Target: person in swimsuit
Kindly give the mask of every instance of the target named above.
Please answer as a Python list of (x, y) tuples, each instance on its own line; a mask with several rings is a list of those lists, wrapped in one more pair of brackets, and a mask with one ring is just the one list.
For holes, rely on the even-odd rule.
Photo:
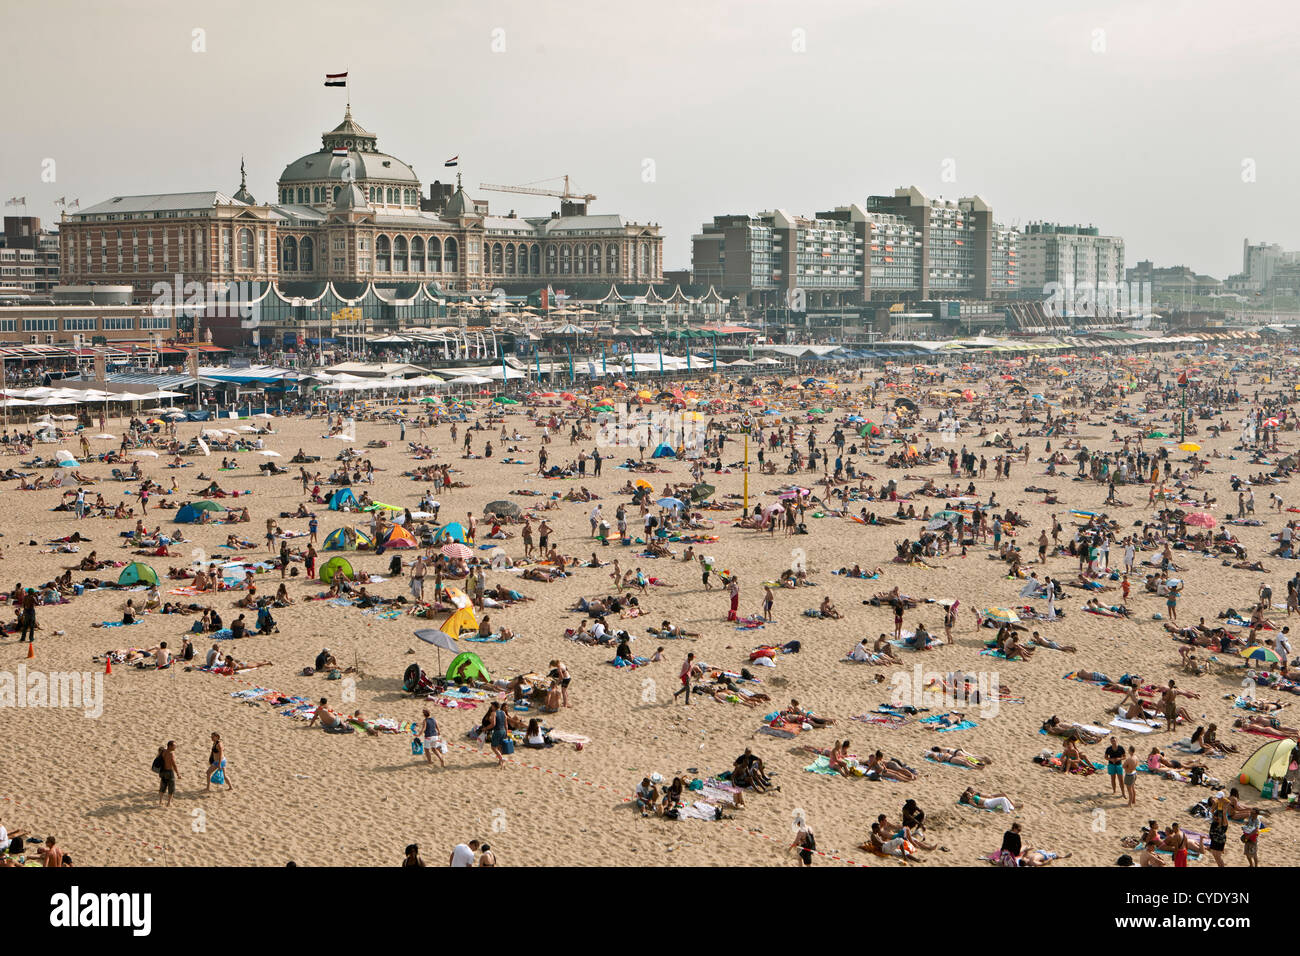
[(1186, 835), (1182, 833), (1180, 826), (1176, 821), (1170, 824), (1170, 831), (1165, 843), (1165, 848), (1171, 850), (1175, 867), (1188, 867), (1188, 843)]
[(431, 763), (435, 754), (441, 766), (445, 768), (445, 762), (442, 756), (444, 745), (439, 734), (437, 723), (428, 709), (423, 709), (423, 716), (422, 732), (423, 740), (423, 748), (427, 763)]
[(1126, 752), (1124, 747), (1118, 744), (1116, 737), (1111, 736), (1109, 745), (1104, 752), (1107, 764), (1107, 772), (1112, 788), (1112, 793), (1124, 793), (1120, 789), (1123, 770), (1123, 760)]
[(228, 773), (225, 773), (225, 767), (224, 748), (219, 733), (213, 732), (211, 736), (212, 745), (207, 776), (207, 783), (205, 787), (205, 792), (210, 792), (213, 778), (220, 770), (223, 774), (228, 790), (234, 790)]
[(1136, 795), (1135, 788), (1138, 764), (1135, 746), (1130, 746), (1123, 762), (1123, 785), (1128, 796), (1127, 806), (1136, 806)]

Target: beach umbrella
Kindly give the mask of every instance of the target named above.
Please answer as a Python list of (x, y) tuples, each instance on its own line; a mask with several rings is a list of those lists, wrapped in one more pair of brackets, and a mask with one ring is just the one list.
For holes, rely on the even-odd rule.
[(1009, 608), (994, 607), (985, 610), (984, 617), (999, 623), (1018, 623), (1020, 620), (1017, 614)]
[(136, 457), (148, 457), (155, 458), (159, 457), (159, 453), (150, 449), (138, 449), (130, 451), (130, 454)]
[(1153, 431), (1146, 436), (1149, 438), (1165, 438), (1169, 436), (1161, 431)]
[(1257, 645), (1245, 649), (1240, 652), (1241, 656), (1248, 660), (1253, 660), (1262, 661), (1266, 663), (1280, 663), (1280, 658), (1274, 651), (1264, 646)]
[(1186, 524), (1208, 528), (1213, 528), (1216, 524), (1216, 519), (1207, 513), (1201, 512), (1191, 514), (1185, 519)]
[(1191, 452), (1196, 452), (1201, 450), (1201, 446), (1193, 442), (1183, 442), (1177, 446), (1181, 450)]
[(505, 405), (516, 405), (520, 404), (517, 400), (503, 396), (498, 396), (492, 400), (495, 403)]
[(660, 499), (656, 502), (660, 507), (677, 509), (684, 507), (684, 502), (677, 498), (673, 497), (665, 497)]
[(257, 453), (266, 457), (281, 457), (280, 453), (272, 450), (264, 450)]
[(421, 640), (434, 646), (438, 649), (438, 673), (442, 674), (440, 651), (445, 648), (454, 654), (462, 653), (461, 648), (455, 639), (439, 629), (422, 629), (414, 631), (414, 635)]
[(697, 501), (705, 501), (715, 493), (716, 489), (715, 487), (706, 483), (700, 483), (693, 487), (690, 493), (692, 498)]
[(487, 503), (484, 508), (484, 513), (490, 515), (509, 517), (517, 517), (521, 512), (520, 507), (512, 501), (506, 500), (498, 500)]
[(192, 503), (192, 507), (198, 510), (217, 512), (225, 512), (225, 507), (214, 501), (210, 500), (202, 500)]
[(638, 488), (642, 488), (653, 493), (654, 489), (652, 484), (644, 478), (635, 480), (634, 487)]
[(454, 560), (468, 560), (473, 554), (472, 549), (465, 545), (457, 542), (452, 542), (445, 545), (440, 549), (442, 554)]

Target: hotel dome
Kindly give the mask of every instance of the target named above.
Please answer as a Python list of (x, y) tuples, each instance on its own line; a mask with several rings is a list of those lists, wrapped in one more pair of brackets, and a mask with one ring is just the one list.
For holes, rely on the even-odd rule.
[(419, 210), (421, 183), (414, 170), (405, 162), (377, 150), (377, 137), (356, 124), (348, 107), (342, 122), (335, 129), (322, 134), (322, 149), (296, 159), (285, 167), (277, 182), (277, 192), (280, 204), (313, 206), (322, 210), (332, 207), (346, 182), (356, 184), (372, 205), (379, 208)]

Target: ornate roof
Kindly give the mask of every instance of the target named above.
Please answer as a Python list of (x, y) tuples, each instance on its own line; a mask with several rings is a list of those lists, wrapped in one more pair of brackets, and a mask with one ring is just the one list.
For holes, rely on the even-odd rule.
[[(349, 179), (360, 181), (371, 180), (412, 184), (418, 187), (420, 182), (414, 170), (405, 162), (377, 150), (377, 137), (357, 124), (351, 114), (349, 106), (341, 123), (332, 130), (322, 134), (322, 146), (320, 150), (301, 157), (286, 166), (279, 179), (280, 185), (327, 180), (345, 181)], [(335, 155), (334, 150), (346, 150), (346, 155)]]

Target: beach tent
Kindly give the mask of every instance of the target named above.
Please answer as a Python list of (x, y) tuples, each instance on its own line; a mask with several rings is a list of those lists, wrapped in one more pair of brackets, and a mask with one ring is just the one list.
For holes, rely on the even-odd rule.
[(159, 580), (155, 570), (150, 566), (141, 562), (132, 562), (123, 569), (118, 580), (118, 585), (130, 585), (141, 584), (158, 585)]
[(488, 503), (484, 508), (484, 513), (488, 515), (504, 517), (518, 517), (521, 512), (520, 507), (512, 501), (506, 500), (497, 500)]
[(385, 548), (394, 549), (416, 548), (418, 544), (412, 534), (401, 526), (394, 524), (382, 535), (382, 542)]
[(330, 532), (323, 541), (323, 550), (348, 550), (369, 549), (373, 547), (374, 541), (369, 533), (359, 528), (341, 527)]
[(223, 512), (227, 510), (223, 505), (211, 500), (202, 500), (191, 503), (191, 506), (197, 510), (204, 511), (219, 512)]
[(656, 459), (665, 458), (676, 458), (676, 453), (673, 447), (666, 443), (661, 443), (654, 451), (652, 457)]
[(174, 519), (175, 523), (194, 523), (199, 521), (202, 509), (196, 508), (193, 504), (187, 503), (177, 511)]
[(440, 529), (435, 535), (435, 543), (440, 544), (450, 541), (454, 541), (463, 543), (465, 539), (464, 530), (461, 524), (453, 522)]
[(1242, 765), (1240, 780), (1262, 791), (1269, 779), (1284, 779), (1288, 770), (1292, 751), (1297, 746), (1296, 741), (1288, 739), (1267, 742), (1257, 749)]
[(330, 496), (328, 505), (329, 509), (337, 511), (342, 510), (345, 506), (354, 509), (359, 510), (359, 505), (350, 487), (345, 487), (337, 490)]
[(349, 562), (343, 556), (335, 556), (322, 565), (319, 572), (319, 577), (322, 582), (328, 585), (332, 582), (336, 574), (342, 573), (348, 578), (354, 577), (354, 572)]
[(446, 674), (447, 678), (456, 682), (466, 682), (478, 680), (485, 682), (490, 682), (491, 678), (487, 669), (478, 655), (473, 652), (463, 652), (453, 659), (450, 663)]

